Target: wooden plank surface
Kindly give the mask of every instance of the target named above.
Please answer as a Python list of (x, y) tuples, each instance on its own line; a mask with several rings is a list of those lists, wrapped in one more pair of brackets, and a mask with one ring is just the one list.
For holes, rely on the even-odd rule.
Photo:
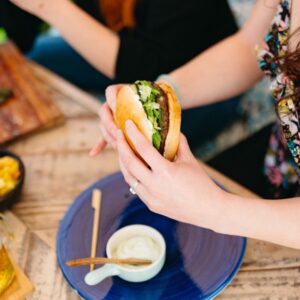
[[(11, 214), (15, 226), (18, 237), (14, 245), (13, 254), (19, 264), (35, 285), (35, 292), (27, 299), (63, 299), (73, 300), (79, 298), (68, 286), (62, 276), (56, 262), (55, 249), (56, 232), (60, 221), (68, 208), (78, 194), (96, 180), (119, 170), (116, 153), (110, 149), (106, 149), (98, 158), (90, 158), (87, 153), (99, 136), (97, 110), (99, 104), (88, 95), (67, 83), (68, 88), (64, 89), (64, 81), (60, 81), (57, 77), (42, 69), (32, 66), (47, 91), (66, 116), (66, 123), (62, 126), (27, 137), (9, 146), (9, 148), (21, 155), (25, 163), (27, 171), (27, 176), (21, 201), (14, 207), (13, 212), (17, 217)], [(245, 259), (241, 270), (227, 289), (217, 299), (300, 299), (300, 251), (290, 249), (254, 240), (249, 240)], [(229, 191), (246, 196), (254, 196), (253, 194), (212, 169), (208, 168), (209, 175), (221, 182)], [(88, 104), (85, 107), (85, 98)]]
[(54, 248), (50, 246), (33, 231), (31, 230), (13, 214), (8, 212), (6, 215), (7, 221), (9, 225), (13, 230), (15, 234), (15, 238), (10, 248), (10, 254), (15, 260), (34, 285), (34, 292), (25, 299), (36, 300), (44, 300), (51, 299), (68, 300), (79, 299), (73, 291), (69, 287), (58, 267)]
[(12, 91), (13, 95), (7, 101), (0, 105), (0, 144), (31, 132), (60, 122), (63, 118), (62, 114), (47, 92), (43, 88), (39, 82), (31, 71), (23, 57), (12, 43), (0, 44), (0, 88), (6, 88)]

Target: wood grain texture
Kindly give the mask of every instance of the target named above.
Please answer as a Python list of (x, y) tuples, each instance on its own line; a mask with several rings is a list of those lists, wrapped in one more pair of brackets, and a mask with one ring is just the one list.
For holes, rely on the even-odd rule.
[(63, 116), (57, 106), (52, 100), (50, 96), (39, 83), (34, 74), (28, 66), (28, 64), (23, 57), (12, 43), (8, 43), (0, 45), (0, 88), (7, 88), (13, 91), (13, 96), (4, 103), (0, 105), (0, 144), (11, 140), (15, 138), (31, 132), (38, 129), (55, 124), (63, 120)]
[[(55, 243), (58, 226), (66, 211), (77, 195), (95, 181), (118, 170), (117, 154), (112, 149), (107, 149), (98, 158), (89, 158), (88, 151), (99, 137), (98, 120), (96, 109), (100, 104), (88, 95), (74, 87), (67, 83), (68, 88), (64, 89), (64, 81), (44, 70), (32, 65), (34, 71), (41, 83), (66, 117), (66, 122), (61, 126), (26, 137), (13, 144), (9, 145), (9, 149), (14, 151), (21, 155), (25, 163), (27, 171), (27, 176), (21, 200), (13, 209), (14, 215), (10, 214), (16, 234), (16, 239), (13, 244), (12, 255), (34, 284), (36, 290), (28, 299), (36, 299), (43, 300), (51, 299), (74, 300), (80, 299), (71, 289), (63, 278), (57, 265), (55, 253)], [(300, 251), (290, 249), (254, 240), (248, 240), (247, 250), (243, 266), (233, 281), (217, 299), (292, 300), (300, 299)], [(208, 168), (208, 173), (223, 184), (229, 190), (239, 195), (255, 197), (256, 196), (212, 169)], [(87, 106), (83, 104), (87, 99)]]

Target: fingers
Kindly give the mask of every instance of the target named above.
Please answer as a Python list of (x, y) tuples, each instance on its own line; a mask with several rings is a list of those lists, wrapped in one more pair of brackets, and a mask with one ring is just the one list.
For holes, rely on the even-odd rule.
[(128, 172), (128, 171), (125, 166), (122, 162), (123, 161), (119, 160), (120, 168), (125, 180), (131, 188), (133, 188), (135, 192), (139, 195), (141, 195), (145, 196), (149, 193), (146, 190), (146, 189), (145, 185)]
[(124, 136), (122, 132), (120, 130), (118, 133), (117, 146), (118, 144), (119, 158), (120, 162), (125, 168), (127, 173), (129, 174), (147, 186), (147, 185), (151, 185), (152, 173), (149, 169), (134, 153), (126, 141)]
[(130, 174), (125, 166), (121, 160), (119, 160), (120, 168), (125, 180), (131, 188), (133, 188), (135, 192), (139, 197), (147, 206), (151, 211), (154, 211), (154, 207), (158, 204), (156, 204), (157, 200), (152, 196), (149, 190), (145, 184), (137, 179), (132, 175)]
[(89, 154), (89, 155), (93, 157), (101, 153), (104, 148), (106, 147), (107, 143), (111, 145), (115, 150), (116, 146), (116, 138), (112, 137), (111, 134), (110, 134), (102, 123), (100, 123), (99, 127), (102, 135), (102, 139), (101, 137), (98, 142), (94, 145)]
[(91, 149), (90, 154), (90, 156), (95, 156), (99, 154), (105, 147), (108, 142), (113, 148), (116, 148), (116, 136), (117, 128), (114, 122), (112, 112), (108, 104), (104, 103), (101, 107), (99, 112), (99, 116), (101, 120), (100, 126), (100, 130), (103, 138), (98, 141), (95, 146)]
[(119, 161), (120, 169), (123, 175), (125, 180), (128, 184), (129, 186), (133, 186), (135, 182), (137, 179), (133, 177), (134, 176), (130, 174), (125, 166), (120, 158), (119, 157)]
[(181, 133), (180, 136), (179, 146), (178, 149), (176, 159), (175, 161), (189, 161), (193, 159), (194, 159), (194, 157), (192, 153), (188, 144), (188, 142), (185, 136)]
[[(153, 196), (151, 192), (155, 184), (154, 175), (152, 171), (138, 158), (128, 144), (121, 130), (119, 130), (117, 142), (119, 154), (119, 161), (121, 170), (127, 183), (134, 189), (137, 194), (150, 210), (154, 211), (154, 206), (155, 208), (157, 204), (157, 200)], [(160, 154), (155, 150), (151, 144), (146, 140), (148, 149), (149, 148), (157, 155), (161, 158)]]
[(105, 148), (106, 144), (107, 144), (105, 140), (101, 138), (93, 147), (90, 151), (89, 154), (89, 155), (93, 157), (97, 155)]
[(99, 127), (101, 132), (104, 140), (109, 144), (115, 149), (116, 147), (116, 138), (112, 137), (108, 131), (106, 130), (105, 126), (101, 123), (100, 122)]
[(147, 140), (131, 120), (127, 120), (129, 121), (126, 121), (126, 131), (127, 133), (134, 145), (139, 154), (144, 160), (151, 168), (152, 170), (161, 167), (167, 162), (153, 146), (152, 143)]
[(117, 134), (117, 128), (113, 118), (113, 114), (112, 111), (109, 106), (108, 103), (104, 103), (101, 107), (100, 111), (99, 112), (99, 116), (104, 128), (105, 128), (106, 134), (110, 136), (112, 140), (116, 140)]
[(116, 97), (118, 92), (122, 85), (112, 85), (106, 89), (106, 94), (107, 102), (102, 105), (99, 112), (99, 116), (101, 120), (100, 128), (103, 138), (99, 140), (91, 150), (89, 154), (91, 156), (95, 156), (99, 154), (105, 147), (108, 142), (113, 148), (116, 148), (117, 128), (114, 121), (113, 116), (113, 111), (115, 111), (116, 101)]
[(114, 113), (116, 109), (116, 100), (118, 91), (121, 89), (123, 85), (122, 84), (118, 84), (116, 85), (112, 85), (107, 88), (105, 92), (106, 98), (106, 100), (109, 105), (109, 106)]

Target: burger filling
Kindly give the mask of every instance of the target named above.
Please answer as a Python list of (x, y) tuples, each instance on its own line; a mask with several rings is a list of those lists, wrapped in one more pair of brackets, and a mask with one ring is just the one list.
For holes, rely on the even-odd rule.
[(155, 148), (161, 153), (163, 153), (166, 139), (168, 131), (169, 123), (168, 101), (166, 93), (156, 84), (148, 81), (136, 81), (132, 86), (132, 87), (138, 95), (148, 119), (151, 123), (153, 128), (152, 141)]

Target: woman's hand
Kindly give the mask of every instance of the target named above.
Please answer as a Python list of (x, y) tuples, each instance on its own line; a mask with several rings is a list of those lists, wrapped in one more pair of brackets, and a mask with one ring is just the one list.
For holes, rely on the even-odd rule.
[(107, 102), (102, 105), (99, 111), (99, 116), (101, 121), (99, 126), (102, 136), (90, 152), (90, 156), (95, 156), (99, 154), (105, 147), (108, 144), (115, 149), (116, 149), (117, 132), (117, 128), (113, 118), (113, 114), (115, 110), (116, 104), (116, 100), (117, 94), (120, 89), (123, 86), (119, 84), (120, 85), (115, 85), (109, 86), (106, 90), (106, 96)]
[(162, 157), (159, 153), (143, 135), (139, 131), (132, 121), (127, 121), (126, 125), (126, 129), (138, 152), (148, 166), (136, 156), (127, 143), (121, 131), (118, 131), (117, 146), (119, 153), (119, 161), (121, 169), (127, 183), (132, 186), (141, 199), (145, 202), (149, 209), (155, 212), (180, 221), (213, 229), (217, 226), (216, 221), (216, 217), (221, 210), (222, 198), (225, 192), (218, 187), (206, 174), (200, 164), (194, 157), (190, 150), (185, 137), (182, 134), (176, 160), (171, 162)]

